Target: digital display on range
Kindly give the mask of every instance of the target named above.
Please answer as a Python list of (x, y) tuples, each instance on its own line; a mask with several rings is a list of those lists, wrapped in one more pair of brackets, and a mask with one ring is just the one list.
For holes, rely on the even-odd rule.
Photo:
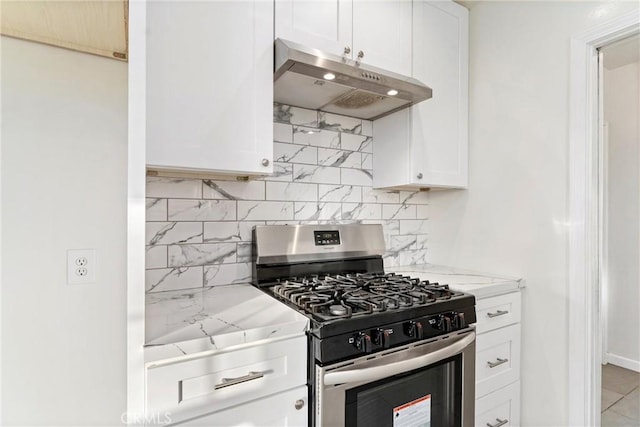
[(315, 242), (316, 246), (333, 245), (337, 245), (341, 244), (340, 239), (339, 231), (335, 230), (331, 230), (327, 231), (314, 231)]

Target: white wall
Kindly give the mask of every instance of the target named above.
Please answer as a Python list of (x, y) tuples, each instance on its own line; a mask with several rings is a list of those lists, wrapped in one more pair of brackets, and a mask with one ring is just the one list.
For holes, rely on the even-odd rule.
[[(126, 408), (126, 271), (127, 129), (127, 65), (117, 61), (3, 37), (1, 55), (2, 77), (2, 193), (2, 425), (116, 425)], [(99, 267), (96, 285), (66, 285), (66, 250), (73, 248), (96, 248)]]
[(608, 284), (607, 288), (608, 300), (608, 348), (609, 362), (630, 368), (640, 369), (640, 274), (639, 267), (640, 189), (639, 172), (640, 150), (639, 116), (640, 92), (639, 88), (640, 72), (639, 62), (605, 71), (604, 90), (604, 116), (609, 125), (608, 158), (608, 210)]
[(429, 262), (433, 262), (524, 277), (528, 286), (523, 293), (522, 348), (522, 425), (550, 426), (566, 425), (568, 421), (568, 368), (571, 358), (568, 352), (568, 173), (569, 69), (571, 36), (638, 7), (637, 2), (515, 2), (471, 2), (470, 23), (470, 141), (469, 190), (430, 192)]

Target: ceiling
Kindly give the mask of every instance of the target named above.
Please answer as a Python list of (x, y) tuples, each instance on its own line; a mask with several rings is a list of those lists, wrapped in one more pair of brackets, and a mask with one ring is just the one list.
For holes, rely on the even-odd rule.
[(101, 0), (97, 1), (85, 0), (61, 1), (1, 0), (0, 34), (43, 43), (122, 60), (127, 60), (127, 34), (128, 0)]
[(600, 50), (603, 52), (603, 64), (606, 69), (613, 69), (640, 61), (640, 35), (636, 35), (629, 37), (604, 47)]

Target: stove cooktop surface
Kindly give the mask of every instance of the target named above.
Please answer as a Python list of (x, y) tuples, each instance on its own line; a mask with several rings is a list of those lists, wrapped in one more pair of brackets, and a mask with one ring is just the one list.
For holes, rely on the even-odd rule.
[(357, 329), (375, 327), (388, 323), (409, 320), (416, 317), (475, 306), (474, 296), (449, 289), (448, 285), (443, 285), (392, 273), (346, 273), (341, 274), (283, 278), (277, 280), (262, 289), (266, 292), (279, 299), (311, 318), (313, 332), (320, 337), (342, 333)]
[(282, 279), (278, 280), (270, 289), (273, 294), (293, 305), (300, 310), (322, 321), (363, 316), (386, 311), (397, 311), (411, 307), (430, 305), (464, 295), (463, 293), (451, 290), (447, 286), (393, 273), (361, 273), (343, 274)]

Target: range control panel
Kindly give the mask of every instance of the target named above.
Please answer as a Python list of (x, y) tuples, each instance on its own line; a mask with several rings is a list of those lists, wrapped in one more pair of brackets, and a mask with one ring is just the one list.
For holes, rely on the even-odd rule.
[(314, 231), (315, 243), (316, 246), (333, 245), (340, 245), (340, 236), (338, 230), (331, 230), (327, 231)]
[(476, 322), (475, 310), (472, 306), (454, 311), (448, 311), (433, 315), (423, 316), (392, 323), (377, 327), (364, 329), (321, 339), (314, 340), (316, 361), (321, 365), (349, 359), (360, 355), (373, 353), (446, 334), (467, 328), (471, 324)]

